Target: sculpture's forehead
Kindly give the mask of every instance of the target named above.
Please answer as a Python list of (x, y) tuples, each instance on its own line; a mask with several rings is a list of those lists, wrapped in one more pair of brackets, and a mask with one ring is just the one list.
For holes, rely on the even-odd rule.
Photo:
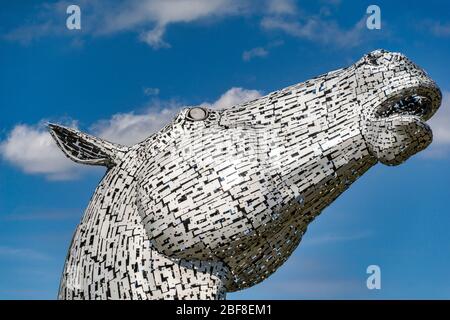
[[(323, 116), (317, 109), (323, 109), (328, 100), (335, 100), (335, 104), (347, 103), (353, 93), (357, 94), (355, 86), (363, 86), (369, 88), (373, 86), (395, 86), (401, 83), (396, 79), (392, 79), (391, 73), (420, 71), (422, 70), (402, 54), (384, 51), (374, 51), (348, 67), (334, 70), (305, 81), (268, 94), (252, 101), (230, 107), (224, 110), (209, 110), (209, 115), (206, 120), (198, 121), (190, 121), (186, 119), (191, 108), (183, 108), (171, 123), (145, 142), (146, 146), (162, 147), (183, 141), (183, 143), (210, 140), (212, 136), (223, 136), (234, 132), (255, 132), (267, 134), (267, 131), (276, 131), (277, 125), (301, 115), (304, 122), (312, 121), (316, 118)], [(340, 108), (341, 112), (353, 116), (359, 109), (353, 106), (349, 108)], [(377, 60), (378, 66), (373, 66), (374, 60)]]
[[(413, 62), (404, 55), (396, 52), (380, 51), (378, 50), (364, 56), (357, 62), (354, 65), (356, 69), (370, 69), (373, 71), (372, 74), (376, 74), (388, 70), (397, 72), (406, 71), (424, 71), (420, 67)], [(389, 77), (383, 79), (389, 81)]]

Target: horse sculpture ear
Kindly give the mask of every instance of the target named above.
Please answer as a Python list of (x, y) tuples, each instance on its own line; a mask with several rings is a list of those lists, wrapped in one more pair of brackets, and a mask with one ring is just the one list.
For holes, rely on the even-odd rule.
[(48, 128), (52, 136), (55, 140), (58, 146), (68, 158), (78, 163), (90, 165), (96, 165), (105, 166), (110, 168), (121, 162), (125, 154), (128, 150), (128, 147), (112, 143), (96, 137), (86, 134), (74, 129), (52, 124), (48, 124)]

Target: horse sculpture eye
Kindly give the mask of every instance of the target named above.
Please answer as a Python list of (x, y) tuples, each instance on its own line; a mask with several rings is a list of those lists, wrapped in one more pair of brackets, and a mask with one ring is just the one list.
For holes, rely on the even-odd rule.
[(195, 108), (190, 109), (187, 115), (187, 118), (190, 120), (195, 121), (199, 121), (204, 120), (208, 117), (208, 113), (207, 109), (199, 107), (195, 107)]

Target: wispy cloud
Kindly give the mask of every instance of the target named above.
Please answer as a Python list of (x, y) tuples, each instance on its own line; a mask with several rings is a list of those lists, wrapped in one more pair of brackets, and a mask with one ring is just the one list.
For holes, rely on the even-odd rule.
[[(58, 148), (45, 127), (45, 121), (41, 121), (38, 125), (19, 124), (15, 126), (4, 141), (0, 142), (0, 153), (3, 159), (29, 174), (40, 174), (45, 176), (50, 180), (70, 180), (78, 177), (85, 166), (80, 166), (67, 159)], [(90, 133), (110, 141), (126, 145), (132, 145), (143, 140), (170, 122), (183, 106), (180, 102), (153, 100), (146, 112), (140, 113), (133, 112), (114, 114), (109, 119), (99, 120), (91, 126)], [(258, 91), (239, 88), (231, 88), (223, 94), (214, 102), (203, 102), (201, 106), (219, 109), (228, 107), (257, 98), (262, 94)], [(76, 127), (76, 122), (72, 122), (67, 126)]]
[(53, 221), (68, 220), (79, 219), (81, 210), (64, 209), (58, 210), (48, 209), (44, 211), (33, 212), (31, 209), (30, 212), (23, 213), (19, 213), (3, 214), (0, 216), (0, 220), (11, 222), (24, 222), (47, 221)]
[[(349, 273), (344, 268), (342, 261), (337, 261), (333, 258), (321, 256), (307, 255), (300, 253), (301, 249), (298, 249), (288, 260), (279, 270), (262, 283), (247, 290), (246, 296), (257, 296), (257, 299), (273, 299), (279, 296), (284, 298), (303, 299), (316, 299), (357, 297), (364, 293), (367, 289), (365, 287), (364, 268), (360, 274), (357, 273), (353, 274)], [(230, 299), (240, 299), (242, 294), (241, 291), (230, 295)]]
[(20, 248), (4, 246), (0, 246), (0, 257), (3, 258), (7, 258), (18, 259), (16, 258), (31, 260), (47, 260), (51, 258), (47, 255), (42, 253), (31, 249), (24, 248)]
[(240, 87), (233, 87), (220, 96), (220, 98), (211, 104), (207, 103), (206, 104), (211, 106), (211, 108), (217, 109), (221, 109), (226, 108), (245, 102), (253, 100), (260, 97), (262, 95), (261, 91), (245, 89)]
[(265, 46), (257, 47), (244, 51), (242, 55), (242, 59), (245, 61), (249, 61), (257, 57), (261, 58), (265, 57), (269, 55), (269, 50), (275, 47), (281, 46), (284, 42), (280, 40), (272, 42)]
[(98, 121), (91, 126), (91, 131), (94, 135), (110, 141), (126, 145), (131, 145), (141, 141), (160, 129), (172, 120), (181, 107), (181, 105), (177, 102), (154, 102), (152, 106), (148, 108), (146, 112), (142, 113), (131, 112), (127, 113), (120, 113), (112, 115), (111, 118)]
[(339, 47), (353, 47), (359, 45), (364, 38), (364, 34), (366, 31), (365, 18), (361, 19), (350, 29), (342, 29), (336, 21), (326, 20), (322, 17), (316, 16), (307, 16), (305, 17), (301, 17), (294, 20), (283, 17), (266, 17), (261, 21), (261, 25), (265, 30), (280, 31), (292, 36), (310, 41), (328, 45), (332, 44)]
[(147, 87), (143, 89), (144, 95), (149, 96), (155, 96), (159, 95), (160, 91), (160, 89), (158, 88), (151, 87)]
[[(166, 124), (170, 122), (183, 105), (178, 102), (173, 101), (167, 102), (154, 100), (146, 113), (135, 113), (135, 112), (115, 114), (109, 119), (99, 121), (92, 126), (91, 131), (95, 135), (114, 142), (126, 145), (131, 145), (141, 141), (160, 129)], [(262, 92), (235, 87), (230, 89), (223, 94), (214, 102), (202, 102), (199, 106), (207, 107), (217, 109), (225, 108), (260, 97)]]
[[(148, 44), (155, 49), (162, 48), (170, 46), (163, 38), (167, 28), (169, 25), (179, 23), (188, 23), (210, 18), (218, 18), (233, 15), (241, 15), (249, 5), (249, 1), (217, 0), (174, 0), (170, 1), (160, 0), (134, 0), (117, 6), (114, 10), (109, 10), (103, 16), (104, 23), (99, 31), (101, 33), (112, 33), (129, 30), (144, 29), (140, 33), (140, 40)], [(108, 1), (105, 6), (111, 6)]]
[(249, 61), (254, 58), (257, 57), (266, 57), (268, 54), (269, 53), (267, 49), (263, 47), (256, 47), (249, 50), (244, 51), (242, 55), (242, 59), (245, 61)]
[(291, 15), (296, 14), (298, 10), (296, 4), (294, 0), (271, 0), (273, 1), (268, 1), (267, 6), (267, 12), (270, 14), (278, 14)]
[(424, 29), (430, 32), (434, 35), (438, 37), (450, 37), (450, 22), (434, 21), (425, 21), (422, 25)]
[[(28, 45), (34, 41), (38, 40), (45, 37), (66, 35), (73, 34), (66, 28), (65, 19), (67, 17), (66, 12), (66, 8), (71, 4), (65, 0), (52, 3), (44, 3), (36, 5), (35, 13), (30, 21), (24, 24), (0, 34), (0, 38), (9, 41), (13, 41), (21, 43), (23, 45)], [(75, 39), (77, 43), (80, 39)]]
[(357, 232), (353, 234), (329, 234), (317, 235), (313, 238), (311, 238), (302, 242), (302, 246), (315, 245), (320, 245), (341, 242), (346, 242), (357, 241), (368, 238), (373, 234), (367, 231), (365, 232)]
[(341, 296), (358, 296), (358, 292), (362, 292), (363, 288), (361, 281), (354, 279), (324, 279), (319, 276), (313, 279), (309, 278), (297, 279), (295, 281), (291, 280), (278, 281), (273, 283), (269, 286), (267, 286), (266, 290), (262, 289), (262, 291), (267, 291), (271, 298), (273, 298), (273, 292), (277, 292), (278, 295), (283, 296), (292, 296), (296, 298), (303, 297), (307, 299), (320, 299)]
[(11, 41), (16, 41), (24, 45), (28, 45), (34, 40), (47, 36), (51, 35), (56, 33), (54, 26), (49, 22), (45, 22), (41, 24), (29, 25), (22, 26), (12, 30), (2, 35), (3, 39)]
[[(138, 39), (155, 49), (168, 48), (172, 45), (164, 39), (170, 25), (193, 23), (204, 21), (212, 23), (234, 16), (255, 16), (260, 17), (263, 30), (270, 31), (280, 31), (291, 36), (325, 44), (333, 44), (341, 47), (348, 46), (356, 46), (361, 42), (365, 24), (362, 20), (349, 29), (343, 29), (335, 20), (328, 20), (326, 12), (335, 1), (325, 1), (318, 14), (308, 14), (298, 9), (295, 1), (291, 0), (146, 0), (132, 0), (124, 2), (114, 2), (103, 0), (79, 0), (77, 4), (81, 7), (82, 17), (82, 29), (78, 31), (70, 31), (65, 28), (66, 8), (70, 3), (66, 1), (60, 1), (39, 6), (37, 18), (31, 22), (8, 31), (0, 37), (7, 40), (16, 41), (26, 44), (46, 36), (70, 35), (75, 38), (74, 46), (84, 42), (78, 37), (93, 36), (106, 36), (126, 32), (136, 33)], [(244, 60), (266, 55), (267, 47), (250, 49), (244, 56)], [(436, 30), (443, 33), (446, 29), (446, 25), (436, 26)]]
[[(139, 34), (139, 39), (156, 49), (170, 47), (169, 43), (164, 40), (164, 36), (169, 25), (179, 23), (189, 23), (207, 19), (215, 19), (235, 15), (244, 15), (254, 2), (250, 0), (239, 1), (229, 0), (135, 0), (120, 2), (114, 2), (103, 0), (79, 0), (77, 4), (81, 7), (82, 17), (82, 29), (78, 33), (97, 35), (108, 35), (123, 32), (131, 31)], [(67, 34), (76, 34), (76, 32), (70, 32), (65, 28), (66, 8), (70, 3), (65, 0), (39, 6), (37, 21), (11, 30), (1, 37), (7, 40), (12, 40), (27, 44), (44, 36)]]

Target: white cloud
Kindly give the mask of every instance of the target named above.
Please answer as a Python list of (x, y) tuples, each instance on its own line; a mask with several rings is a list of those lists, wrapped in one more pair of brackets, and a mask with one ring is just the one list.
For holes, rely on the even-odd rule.
[(249, 61), (254, 58), (257, 57), (261, 57), (259, 58), (265, 57), (269, 54), (269, 50), (275, 47), (276, 47), (280, 46), (284, 44), (284, 41), (280, 40), (275, 41), (271, 42), (270, 43), (263, 47), (256, 47), (249, 50), (243, 52), (242, 57), (243, 61)]
[(257, 57), (265, 57), (269, 54), (268, 50), (262, 47), (257, 47), (243, 52), (242, 57), (243, 60), (245, 61), (249, 61), (254, 58)]
[(355, 297), (360, 296), (364, 288), (359, 279), (350, 278), (342, 279), (322, 279), (320, 275), (315, 275), (314, 278), (305, 277), (303, 278), (299, 277), (295, 279), (284, 280), (282, 279), (260, 288), (263, 294), (266, 293), (273, 296), (273, 292), (277, 292), (277, 295), (282, 296), (289, 295), (287, 296), (303, 297), (307, 299), (325, 299), (338, 296), (351, 296)]
[(280, 31), (295, 37), (300, 38), (327, 45), (332, 44), (341, 47), (353, 47), (359, 45), (363, 39), (364, 32), (366, 31), (365, 18), (364, 18), (359, 21), (351, 28), (347, 30), (342, 29), (335, 21), (328, 21), (316, 16), (312, 16), (308, 17), (304, 17), (298, 21), (279, 17), (266, 17), (261, 21), (261, 25), (265, 30)]
[[(21, 124), (15, 126), (8, 136), (5, 141), (0, 142), (0, 153), (3, 159), (18, 167), (25, 173), (45, 175), (49, 180), (65, 180), (77, 178), (85, 166), (78, 165), (66, 158), (56, 145), (42, 121), (39, 125), (32, 126)], [(143, 140), (170, 122), (183, 106), (179, 103), (171, 102), (153, 102), (146, 112), (138, 114), (134, 112), (114, 114), (111, 118), (98, 121), (91, 126), (91, 134), (105, 139), (114, 142), (126, 145), (132, 145)], [(262, 94), (258, 91), (239, 88), (232, 88), (227, 91), (216, 101), (212, 103), (204, 102), (201, 106), (219, 109), (228, 107), (257, 98)], [(67, 126), (76, 127), (76, 121)]]
[(295, 2), (292, 0), (269, 0), (267, 6), (268, 12), (272, 14), (294, 14), (297, 12), (297, 8)]
[[(72, 220), (78, 220), (80, 217), (80, 211), (82, 210), (69, 208), (59, 209), (45, 209), (41, 210), (31, 207), (32, 208), (20, 209), (20, 212), (16, 212), (8, 214), (0, 214), (0, 220), (7, 222), (22, 222), (47, 221)], [(18, 211), (17, 209), (14, 211)]]
[(147, 96), (155, 96), (159, 95), (160, 91), (160, 89), (159, 88), (147, 87), (143, 89), (144, 94)]
[(78, 169), (76, 165), (66, 158), (58, 148), (50, 135), (46, 129), (43, 123), (35, 126), (30, 126), (21, 124), (15, 126), (8, 136), (7, 139), (0, 144), (0, 153), (4, 159), (23, 170), (25, 173), (36, 174), (43, 174), (52, 180), (59, 180), (72, 179), (77, 175)]
[[(104, 35), (127, 31), (140, 32), (139, 39), (156, 49), (170, 46), (163, 38), (168, 25), (178, 23), (189, 23), (204, 19), (219, 18), (232, 15), (241, 15), (245, 14), (252, 1), (248, 0), (239, 1), (233, 0), (135, 0), (120, 2), (114, 2), (103, 0), (79, 0), (77, 4), (81, 7), (82, 17), (82, 27), (81, 32), (85, 34)], [(64, 34), (73, 36), (73, 32), (68, 32), (63, 19), (67, 16), (66, 7), (71, 4), (67, 1), (60, 1), (38, 5), (32, 20), (33, 22), (5, 32), (0, 38), (12, 41), (17, 41), (23, 44), (27, 44), (37, 39), (47, 36), (63, 35)]]
[(18, 259), (18, 258), (22, 259), (33, 260), (46, 260), (50, 259), (50, 257), (40, 252), (31, 249), (19, 248), (12, 247), (0, 246), (0, 257), (4, 257), (14, 259)]
[(108, 27), (110, 30), (119, 29), (124, 29), (138, 25), (144, 22), (156, 22), (158, 25), (163, 26), (171, 23), (190, 22), (209, 16), (217, 16), (235, 13), (242, 7), (238, 1), (228, 0), (173, 0), (169, 1), (165, 0), (135, 0), (128, 3), (121, 7), (120, 13), (116, 17), (117, 21), (111, 21)]
[[(53, 36), (66, 35), (70, 34), (69, 30), (66, 28), (65, 21), (60, 18), (66, 16), (66, 9), (70, 4), (66, 1), (60, 1), (55, 3), (43, 3), (35, 6), (33, 17), (31, 20), (32, 22), (17, 27), (0, 34), (0, 39), (4, 39), (10, 41), (16, 41), (23, 45), (27, 45), (36, 40), (44, 37)], [(75, 41), (80, 41), (77, 37)]]
[[(276, 296), (283, 297), (289, 299), (337, 299), (359, 297), (363, 294), (366, 289), (364, 280), (362, 281), (357, 273), (351, 274), (347, 273), (348, 265), (345, 260), (339, 260), (338, 257), (328, 254), (322, 254), (320, 257), (305, 250), (301, 250), (303, 247), (303, 241), (300, 246), (284, 264), (272, 275), (261, 283), (256, 286), (246, 289), (246, 294), (255, 296), (259, 299), (275, 299), (274, 292), (276, 292)], [(234, 299), (241, 299), (242, 292), (231, 293), (227, 298)]]
[(438, 21), (428, 21), (430, 20), (426, 21), (422, 25), (424, 29), (432, 33), (434, 35), (440, 37), (449, 37), (450, 35), (450, 23), (448, 22), (446, 23)]
[(139, 39), (156, 49), (170, 46), (163, 38), (167, 28), (170, 24), (195, 22), (204, 19), (218, 18), (233, 15), (243, 15), (251, 1), (221, 0), (134, 0), (122, 4), (112, 8), (110, 2), (106, 2), (96, 1), (103, 4), (105, 8), (102, 14), (99, 12), (101, 21), (97, 32), (101, 34), (107, 34), (124, 31), (143, 29), (140, 34)]
[(146, 31), (141, 33), (139, 39), (144, 42), (146, 43), (155, 49), (166, 48), (170, 48), (170, 44), (169, 44), (162, 39), (165, 32), (165, 28), (162, 26), (158, 26), (153, 29), (148, 31)]
[(440, 158), (447, 157), (450, 153), (450, 91), (444, 91), (442, 104), (440, 108), (429, 122), (428, 122), (433, 131), (433, 142), (431, 146), (424, 151), (423, 155), (427, 157), (434, 158)]
[(16, 41), (22, 44), (22, 45), (26, 45), (30, 44), (34, 40), (55, 33), (53, 25), (49, 22), (45, 22), (41, 24), (31, 25), (27, 25), (16, 28), (7, 33), (1, 36), (3, 39), (11, 41)]
[(357, 232), (353, 234), (326, 234), (318, 235), (314, 238), (310, 238), (303, 240), (302, 244), (303, 246), (314, 245), (320, 245), (341, 242), (347, 242), (356, 241), (368, 238), (373, 235), (371, 232), (365, 231), (367, 232)]
[(148, 112), (141, 114), (137, 114), (133, 112), (127, 113), (121, 113), (113, 115), (110, 119), (97, 121), (92, 127), (93, 134), (104, 139), (117, 143), (128, 145), (132, 145), (141, 141), (160, 129), (166, 124), (170, 122), (179, 110), (181, 106), (174, 106), (155, 111), (149, 110)]
[[(183, 106), (180, 103), (153, 103), (146, 113), (137, 114), (133, 112), (127, 113), (115, 114), (110, 119), (97, 121), (92, 127), (93, 134), (113, 142), (120, 143), (126, 145), (131, 145), (141, 141), (160, 129), (165, 125), (170, 122)], [(244, 102), (255, 99), (261, 96), (260, 92), (256, 90), (249, 90), (237, 87), (233, 87), (220, 96), (219, 99), (212, 103), (206, 102), (201, 103), (199, 106), (207, 107), (215, 109), (219, 109), (226, 108)]]
[(228, 107), (245, 102), (253, 100), (261, 96), (261, 92), (256, 90), (249, 90), (238, 87), (235, 87), (230, 89), (226, 92), (216, 101), (211, 105), (212, 108), (217, 109), (227, 108)]
[[(76, 34), (67, 30), (62, 20), (66, 15), (65, 10), (70, 3), (65, 0), (38, 6), (37, 12), (33, 17), (33, 23), (24, 25), (8, 31), (0, 37), (7, 40), (18, 41), (25, 44), (45, 36), (52, 36), (69, 35), (77, 39), (76, 45), (83, 42), (78, 37), (110, 35), (122, 32), (133, 32), (139, 34), (137, 38), (155, 49), (171, 47), (164, 39), (168, 27), (175, 24), (192, 23), (204, 21), (213, 22), (232, 16), (258, 16), (262, 18), (261, 26), (266, 30), (278, 30), (296, 37), (303, 38), (324, 44), (334, 44), (340, 46), (353, 46), (360, 43), (365, 24), (361, 21), (349, 30), (342, 29), (337, 22), (324, 20), (323, 14), (312, 15), (299, 11), (294, 0), (154, 0), (134, 0), (119, 2), (114, 2), (103, 0), (78, 0), (82, 13), (82, 31)], [(440, 32), (446, 32), (447, 25), (440, 25), (434, 28)], [(262, 55), (264, 51), (260, 49), (254, 53)], [(320, 12), (327, 8), (321, 7)], [(325, 1), (331, 3), (336, 1)]]

